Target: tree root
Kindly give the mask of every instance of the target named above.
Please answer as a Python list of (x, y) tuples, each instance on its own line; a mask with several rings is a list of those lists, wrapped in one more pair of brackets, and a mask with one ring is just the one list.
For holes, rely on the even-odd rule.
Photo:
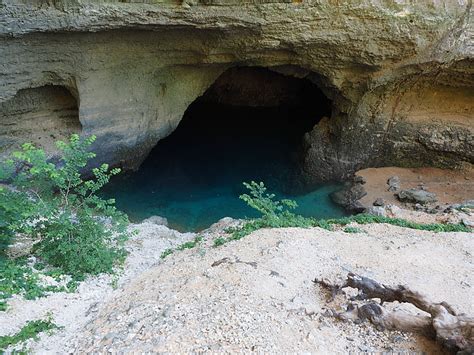
[[(351, 273), (349, 273), (345, 282), (341, 285), (333, 284), (327, 281), (315, 279), (314, 282), (329, 291), (332, 299), (346, 287), (358, 289), (360, 293), (351, 300), (371, 301), (360, 306), (349, 303), (346, 312), (340, 313), (333, 312), (334, 316), (342, 320), (368, 320), (379, 329), (386, 329), (406, 331), (421, 333), (436, 340), (446, 348), (459, 354), (474, 354), (474, 318), (463, 314), (457, 314), (451, 306), (444, 302), (438, 303), (431, 302), (424, 296), (401, 285), (394, 287), (381, 284), (371, 279)], [(430, 315), (412, 314), (402, 311), (390, 311), (383, 307), (384, 302), (394, 302), (409, 303)], [(380, 298), (380, 304), (372, 300)]]

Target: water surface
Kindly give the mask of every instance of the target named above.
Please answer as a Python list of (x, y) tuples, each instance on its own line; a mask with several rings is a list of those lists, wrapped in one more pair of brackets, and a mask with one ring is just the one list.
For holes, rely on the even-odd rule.
[(328, 194), (340, 188), (336, 183), (310, 187), (301, 185), (298, 156), (302, 135), (312, 127), (308, 120), (296, 119), (302, 115), (296, 109), (280, 107), (271, 109), (236, 107), (204, 103), (191, 106), (177, 129), (168, 137), (159, 142), (138, 171), (121, 175), (114, 178), (104, 192), (105, 196), (116, 198), (118, 208), (126, 212), (134, 222), (155, 215), (166, 217), (171, 227), (183, 231), (195, 231), (203, 229), (227, 215), (234, 218), (257, 217), (256, 213), (237, 197), (245, 191), (242, 181), (263, 181), (271, 192), (275, 193), (278, 198), (290, 198), (296, 200), (300, 206), (294, 211), (304, 216), (322, 218), (337, 217), (345, 215), (343, 210), (331, 202)]

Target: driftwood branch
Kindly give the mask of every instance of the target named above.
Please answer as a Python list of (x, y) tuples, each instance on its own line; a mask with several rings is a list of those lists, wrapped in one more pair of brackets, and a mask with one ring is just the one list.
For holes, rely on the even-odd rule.
[[(381, 284), (371, 279), (351, 273), (349, 273), (345, 282), (341, 285), (333, 284), (324, 280), (314, 280), (314, 282), (329, 291), (332, 299), (346, 287), (350, 287), (359, 290), (358, 296), (352, 299), (370, 301), (360, 306), (349, 304), (346, 312), (335, 314), (338, 319), (345, 320), (368, 320), (380, 329), (387, 329), (416, 332), (435, 338), (445, 347), (461, 354), (474, 354), (474, 318), (463, 314), (458, 315), (451, 306), (444, 302), (438, 303), (431, 302), (421, 294), (401, 285), (393, 287)], [(409, 303), (420, 309), (430, 315), (416, 315), (401, 311), (390, 311), (382, 306), (387, 302)], [(380, 299), (380, 304), (373, 301), (375, 299)]]

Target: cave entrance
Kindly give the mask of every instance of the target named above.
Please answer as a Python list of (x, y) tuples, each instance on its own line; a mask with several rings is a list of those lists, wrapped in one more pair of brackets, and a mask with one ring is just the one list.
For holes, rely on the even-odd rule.
[(321, 217), (334, 217), (342, 215), (342, 211), (331, 203), (328, 195), (338, 186), (328, 185), (309, 188), (301, 185), (299, 158), (303, 135), (314, 127), (323, 117), (331, 117), (331, 102), (316, 85), (308, 80), (282, 75), (266, 68), (232, 68), (223, 73), (209, 89), (189, 106), (177, 128), (171, 135), (159, 142), (138, 171), (124, 176), (112, 182), (113, 195), (116, 199), (119, 207), (124, 210), (134, 219), (142, 219), (156, 214), (168, 218), (171, 226), (180, 230), (200, 230), (226, 216), (237, 218), (252, 217), (255, 213), (237, 197), (244, 192), (242, 181), (263, 181), (269, 189), (279, 197), (296, 199), (300, 206), (297, 212), (303, 215)]

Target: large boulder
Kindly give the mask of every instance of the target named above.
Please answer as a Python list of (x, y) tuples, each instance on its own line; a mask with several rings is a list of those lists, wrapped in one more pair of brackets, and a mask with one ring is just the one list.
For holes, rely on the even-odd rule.
[(357, 213), (364, 212), (366, 208), (361, 203), (359, 200), (363, 197), (367, 195), (362, 183), (356, 179), (346, 182), (341, 190), (333, 193), (330, 196), (333, 202), (343, 207), (347, 210), (351, 212)]
[(433, 203), (437, 201), (436, 194), (421, 189), (417, 189), (413, 189), (401, 190), (397, 195), (398, 199), (403, 202), (406, 202), (424, 204)]

